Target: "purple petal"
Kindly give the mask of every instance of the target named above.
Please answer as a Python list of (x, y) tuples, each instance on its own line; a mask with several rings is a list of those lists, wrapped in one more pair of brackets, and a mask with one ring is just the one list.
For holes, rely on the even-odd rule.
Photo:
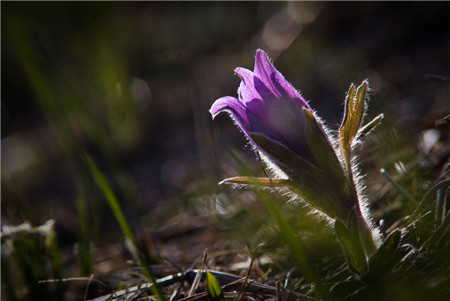
[(272, 93), (275, 97), (279, 97), (284, 96), (279, 93), (278, 89), (273, 85), (272, 74), (278, 72), (269, 60), (265, 52), (261, 50), (257, 50), (255, 58), (254, 75), (261, 81), (260, 83), (262, 87), (265, 87), (269, 90), (265, 93)]
[(241, 115), (245, 114), (246, 109), (244, 105), (236, 98), (231, 96), (226, 96), (218, 99), (214, 102), (210, 109), (210, 112), (213, 117), (213, 118), (220, 113), (227, 110), (231, 110)]
[(235, 72), (242, 80), (239, 87), (238, 92), (238, 97), (241, 102), (251, 111), (256, 115), (263, 119), (267, 114), (266, 109), (266, 105), (264, 105), (263, 97), (259, 94), (255, 87), (254, 82), (254, 77), (253, 72), (247, 69), (243, 68), (236, 68)]
[(239, 87), (238, 90), (238, 95), (241, 102), (246, 106), (250, 103), (255, 99), (260, 99), (258, 100), (262, 101), (262, 99), (260, 95), (256, 90), (254, 86), (253, 73), (253, 72), (247, 69), (243, 68), (236, 68), (235, 73), (241, 78), (241, 82)]
[(216, 100), (210, 110), (211, 115), (212, 113), (213, 118), (223, 111), (229, 113), (232, 118), (238, 125), (245, 134), (249, 137), (249, 132), (251, 132), (251, 125), (250, 120), (254, 123), (255, 117), (249, 115), (253, 115), (237, 98), (229, 96), (225, 96)]
[(266, 119), (262, 118), (254, 113), (239, 100), (234, 97), (227, 96), (218, 99), (215, 101), (210, 110), (211, 115), (212, 113), (213, 118), (222, 112), (228, 113), (241, 129), (248, 138), (252, 140), (249, 134), (253, 132), (261, 133), (277, 141), (289, 146), (289, 144), (277, 130), (273, 128), (268, 124)]
[(279, 98), (290, 98), (295, 99), (298, 101), (300, 108), (305, 107), (309, 109), (311, 108), (309, 106), (299, 93), (270, 62), (265, 52), (259, 49), (256, 54), (255, 61), (255, 68), (254, 74), (259, 80), (259, 82), (254, 84), (262, 95), (270, 97), (272, 95), (273, 95)]
[(273, 79), (273, 83), (276, 88), (281, 92), (281, 94), (285, 95), (289, 98), (294, 99), (296, 99), (298, 104), (301, 108), (305, 107), (309, 109), (311, 109), (307, 103), (300, 94), (284, 77), (281, 73), (277, 71), (277, 72), (272, 75)]
[(252, 71), (245, 68), (239, 67), (238, 66), (235, 70), (235, 72), (241, 79), (242, 80), (241, 85), (243, 84), (249, 86), (253, 86), (253, 80), (254, 74)]

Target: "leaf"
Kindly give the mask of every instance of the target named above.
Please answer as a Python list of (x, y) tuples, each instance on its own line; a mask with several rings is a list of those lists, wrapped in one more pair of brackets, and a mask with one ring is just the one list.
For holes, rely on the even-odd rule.
[(350, 173), (351, 169), (351, 158), (352, 144), (356, 137), (357, 138), (358, 134), (363, 118), (365, 110), (365, 99), (368, 86), (368, 81), (363, 81), (361, 85), (357, 89), (355, 94), (355, 87), (352, 83), (348, 92), (346, 100), (344, 116), (342, 124), (339, 131), (339, 142), (342, 154), (343, 154), (347, 169)]
[(228, 178), (223, 180), (218, 184), (228, 184), (249, 185), (267, 187), (286, 187), (292, 184), (290, 180), (282, 179), (278, 179), (274, 178), (274, 179), (269, 178), (249, 177), (242, 176), (240, 177), (236, 177)]
[(224, 301), (224, 295), (221, 287), (217, 279), (213, 274), (208, 271), (206, 273), (207, 275), (207, 279), (206, 277), (205, 284), (206, 288), (209, 295), (213, 301)]
[(367, 270), (367, 262), (360, 238), (353, 232), (358, 231), (353, 222), (351, 216), (349, 222), (351, 230), (350, 230), (339, 220), (335, 220), (335, 228), (336, 234), (340, 242), (342, 247), (350, 269), (358, 275), (363, 275)]
[(362, 272), (364, 272), (368, 269), (366, 254), (364, 249), (362, 240), (361, 235), (361, 231), (362, 231), (357, 211), (354, 208), (349, 215), (348, 227), (353, 248), (354, 252), (355, 259)]
[(384, 273), (396, 264), (392, 261), (392, 256), (394, 251), (398, 248), (400, 241), (401, 237), (401, 233), (398, 229), (390, 234), (386, 240), (370, 258), (369, 261), (369, 271), (376, 271), (380, 273)]
[(360, 137), (365, 136), (375, 128), (379, 125), (384, 117), (384, 114), (382, 113), (378, 115), (371, 121), (364, 126), (360, 128), (359, 133)]
[(285, 146), (273, 140), (262, 134), (256, 133), (251, 133), (250, 135), (254, 142), (266, 153), (272, 158), (274, 163), (288, 175), (289, 179), (284, 182), (274, 183), (280, 185), (289, 184), (288, 188), (315, 208), (321, 211), (332, 218), (333, 218), (342, 211), (340, 207), (343, 207), (335, 200), (340, 200), (346, 197), (342, 190), (344, 184), (331, 177), (325, 172), (321, 170), (307, 160), (304, 159)]
[(346, 177), (338, 158), (328, 136), (311, 111), (305, 108), (303, 111), (306, 123), (306, 138), (316, 163), (323, 172), (328, 175), (333, 183), (341, 183), (340, 186), (344, 185)]
[[(289, 189), (315, 208), (321, 211), (333, 219), (339, 216), (340, 218), (347, 217), (348, 212), (343, 205), (342, 200), (350, 200), (352, 191), (345, 181), (345, 176), (342, 172), (341, 176), (331, 176), (329, 171), (320, 169), (285, 146), (275, 141), (260, 133), (250, 133), (252, 140), (261, 148), (263, 152), (269, 156), (271, 161), (287, 174), (288, 178), (285, 182), (274, 183), (275, 187), (285, 186), (287, 183)], [(224, 183), (247, 184), (247, 182), (239, 183), (238, 181), (250, 179), (240, 177), (239, 179), (231, 180), (226, 179)], [(258, 180), (259, 183), (266, 184), (270, 185), (269, 180)]]
[(390, 253), (384, 252), (385, 257), (380, 257), (378, 261), (379, 265), (375, 265), (374, 261), (372, 258), (371, 269), (369, 269), (368, 273), (363, 276), (362, 280), (367, 283), (374, 283), (378, 282), (384, 278), (387, 274), (391, 272), (394, 267), (401, 262), (404, 257), (411, 251), (411, 247), (407, 245), (400, 245), (392, 249)]
[(258, 133), (250, 133), (252, 140), (266, 153), (273, 159), (274, 159), (274, 163), (290, 176), (296, 177), (303, 178), (310, 176), (316, 177), (317, 176), (322, 176), (320, 170), (310, 162), (301, 157), (293, 151), (281, 144), (273, 140), (262, 134)]

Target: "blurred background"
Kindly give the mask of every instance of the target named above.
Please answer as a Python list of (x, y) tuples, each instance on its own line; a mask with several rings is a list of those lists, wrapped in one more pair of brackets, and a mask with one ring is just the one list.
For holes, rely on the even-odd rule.
[[(204, 249), (225, 250), (236, 247), (231, 241), (240, 241), (239, 249), (264, 235), (249, 235), (255, 225), (238, 215), (259, 205), (250, 191), (236, 191), (216, 185), (221, 179), (242, 174), (243, 169), (262, 176), (263, 171), (243, 136), (228, 117), (220, 116), (213, 122), (208, 111), (215, 99), (228, 95), (235, 96), (240, 81), (233, 71), (238, 66), (253, 69), (255, 49), (263, 48), (277, 67), (333, 130), (337, 130), (342, 117), (345, 95), (351, 82), (358, 84), (365, 79), (370, 81), (371, 97), (368, 118), (384, 113), (385, 119), (361, 152), (361, 168), (367, 174), (368, 192), (373, 200), (383, 200), (385, 183), (379, 173), (380, 168), (399, 172), (412, 167), (408, 163), (424, 157), (418, 177), (429, 182), (438, 177), (449, 153), (448, 128), (444, 118), (450, 114), (449, 53), (449, 2), (390, 3), (386, 2), (256, 2), (1, 2), (2, 48), (1, 134), (2, 226), (19, 225), (28, 220), (36, 228), (52, 218), (63, 268), (60, 276), (69, 277), (96, 275), (112, 288), (130, 277), (116, 274), (130, 267), (126, 260), (132, 258), (123, 245), (123, 234), (86, 160), (88, 156), (108, 182), (138, 240), (144, 241), (156, 265), (163, 258), (188, 266), (201, 258)], [(27, 278), (15, 275), (8, 285), (2, 285), (2, 295), (15, 296), (4, 289), (26, 286)], [(30, 279), (49, 279), (56, 277), (43, 260), (41, 273), (34, 268)], [(2, 265), (2, 272), (12, 274), (21, 272), (12, 261)], [(2, 263), (7, 262), (8, 249), (2, 239)], [(16, 295), (33, 299), (31, 292), (23, 288)], [(231, 235), (231, 228), (240, 228), (240, 233)], [(418, 195), (424, 190), (419, 184), (416, 191)], [(413, 177), (404, 181), (418, 181)]]

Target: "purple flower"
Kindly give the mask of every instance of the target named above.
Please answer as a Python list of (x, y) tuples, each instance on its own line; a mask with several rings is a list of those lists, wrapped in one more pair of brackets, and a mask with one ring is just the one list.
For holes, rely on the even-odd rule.
[[(236, 177), (226, 179), (221, 182), (242, 185), (257, 185), (264, 187), (287, 189), (326, 215), (340, 223), (337, 227), (346, 244), (352, 256), (362, 248), (361, 241), (357, 241), (359, 249), (351, 249), (348, 243), (349, 231), (356, 231), (355, 238), (361, 235), (366, 253), (360, 252), (362, 258), (374, 251), (375, 246), (372, 236), (372, 231), (360, 209), (361, 183), (356, 172), (356, 167), (352, 165), (352, 147), (359, 136), (377, 124), (381, 117), (377, 118), (366, 126), (361, 128), (366, 105), (365, 100), (368, 84), (365, 80), (357, 89), (352, 85), (347, 95), (346, 110), (343, 122), (339, 132), (339, 149), (336, 141), (298, 92), (271, 63), (263, 50), (256, 51), (254, 71), (243, 68), (236, 68), (235, 72), (241, 79), (237, 98), (230, 96), (221, 97), (215, 101), (210, 110), (213, 117), (222, 112), (229, 113), (259, 153), (264, 152), (262, 158), (275, 172), (275, 178)], [(366, 266), (353, 262), (355, 269), (360, 273), (365, 273)]]
[[(265, 52), (258, 49), (256, 53), (254, 71), (242, 68), (236, 68), (235, 72), (240, 76), (241, 80), (237, 98), (230, 96), (220, 98), (215, 101), (210, 110), (213, 117), (222, 112), (228, 112), (251, 142), (257, 151), (263, 154), (262, 158), (272, 170), (279, 181), (275, 184), (280, 187), (286, 187), (332, 218), (339, 217), (346, 218), (350, 210), (357, 204), (357, 200), (353, 195), (349, 197), (345, 194), (352, 189), (345, 183), (347, 178), (333, 147), (331, 140), (318, 118), (314, 116), (310, 107), (294, 88), (270, 62)], [(246, 182), (251, 184), (251, 180), (240, 178), (226, 179), (225, 182), (239, 183)], [(263, 185), (275, 186), (273, 178), (265, 184), (259, 181)]]
[(304, 134), (305, 122), (303, 112), (303, 108), (311, 109), (307, 103), (295, 89), (271, 63), (263, 50), (257, 50), (255, 60), (254, 71), (239, 67), (235, 69), (235, 73), (242, 79), (238, 91), (238, 98), (227, 96), (217, 99), (211, 107), (210, 112), (214, 117), (221, 112), (228, 112), (248, 138), (253, 141), (250, 135), (252, 133), (259, 133), (264, 135), (277, 142), (282, 144), (298, 154), (304, 154), (305, 150), (305, 139)]

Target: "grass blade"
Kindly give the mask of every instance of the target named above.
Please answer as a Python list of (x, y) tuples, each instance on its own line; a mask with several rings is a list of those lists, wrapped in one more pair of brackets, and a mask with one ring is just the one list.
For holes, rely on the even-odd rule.
[(126, 244), (130, 251), (139, 261), (149, 282), (152, 284), (150, 288), (152, 292), (158, 300), (164, 300), (161, 292), (159, 288), (156, 284), (153, 276), (149, 268), (146, 263), (146, 260), (141, 255), (138, 250), (136, 239), (127, 221), (117, 198), (110, 185), (93, 160), (88, 154), (84, 153), (83, 154), (84, 159), (93, 177), (103, 194), (109, 205), (126, 238)]
[(108, 182), (104, 176), (100, 171), (97, 166), (92, 159), (88, 154), (84, 153), (85, 162), (89, 169), (95, 181), (99, 187), (102, 192), (116, 219), (122, 231), (128, 240), (135, 245), (136, 240), (132, 231), (123, 213), (122, 209), (116, 196)]

